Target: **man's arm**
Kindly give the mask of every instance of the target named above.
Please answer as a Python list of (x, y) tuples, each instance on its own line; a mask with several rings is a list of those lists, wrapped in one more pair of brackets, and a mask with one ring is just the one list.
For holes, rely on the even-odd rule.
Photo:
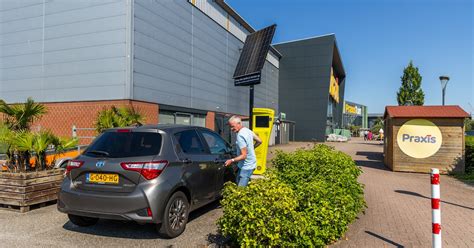
[(262, 144), (262, 140), (254, 133), (252, 133), (253, 135), (253, 140), (255, 140), (254, 148), (256, 148)]
[(241, 155), (240, 153), (240, 155), (232, 159), (230, 159), (225, 162), (225, 166), (228, 166), (234, 162), (239, 162), (237, 161), (245, 160), (247, 157), (247, 148), (245, 147), (241, 149), (240, 150)]

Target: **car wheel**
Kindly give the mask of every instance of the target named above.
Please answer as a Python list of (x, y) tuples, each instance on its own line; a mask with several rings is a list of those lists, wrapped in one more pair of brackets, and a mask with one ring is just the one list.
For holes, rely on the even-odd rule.
[(88, 217), (80, 216), (69, 214), (68, 213), (68, 217), (70, 221), (74, 224), (78, 226), (83, 226), (81, 227), (89, 226), (93, 225), (97, 223), (99, 219), (98, 218), (94, 218)]
[(173, 238), (178, 236), (184, 232), (188, 220), (189, 208), (189, 204), (186, 196), (183, 192), (179, 191), (172, 195), (167, 203), (163, 217), (163, 221), (159, 229), (159, 233), (163, 236), (167, 238)]

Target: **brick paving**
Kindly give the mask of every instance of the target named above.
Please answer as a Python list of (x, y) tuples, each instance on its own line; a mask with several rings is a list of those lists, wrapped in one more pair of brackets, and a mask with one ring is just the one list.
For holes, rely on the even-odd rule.
[[(330, 247), (431, 247), (431, 188), (428, 174), (392, 172), (383, 165), (383, 147), (381, 142), (377, 141), (367, 142), (357, 138), (347, 143), (326, 143), (350, 155), (363, 170), (363, 174), (359, 177), (359, 181), (365, 185), (365, 197), (368, 207), (365, 212), (355, 222), (351, 224), (344, 238)], [(448, 176), (441, 175), (441, 216), (443, 247), (474, 247), (474, 188)], [(296, 143), (277, 148), (290, 151), (298, 147), (307, 146), (309, 143)]]

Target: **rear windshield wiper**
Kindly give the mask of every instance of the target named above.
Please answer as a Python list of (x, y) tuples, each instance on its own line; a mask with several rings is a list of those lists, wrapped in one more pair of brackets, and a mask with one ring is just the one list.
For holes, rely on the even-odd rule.
[(87, 151), (87, 153), (97, 154), (98, 155), (102, 155), (108, 157), (110, 157), (110, 154), (108, 152), (104, 151), (94, 150), (90, 150), (92, 151)]

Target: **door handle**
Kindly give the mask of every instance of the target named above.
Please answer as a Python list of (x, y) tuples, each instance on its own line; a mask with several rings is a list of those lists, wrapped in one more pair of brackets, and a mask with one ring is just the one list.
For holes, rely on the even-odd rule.
[(181, 161), (185, 164), (191, 164), (192, 162), (193, 161), (187, 158), (186, 158)]
[(226, 161), (226, 159), (215, 159), (214, 162), (216, 164), (225, 163)]

